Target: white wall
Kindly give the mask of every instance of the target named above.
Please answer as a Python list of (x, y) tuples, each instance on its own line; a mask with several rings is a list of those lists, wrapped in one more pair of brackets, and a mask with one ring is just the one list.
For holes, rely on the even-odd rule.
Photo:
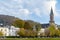
[(11, 26), (11, 28), (9, 30), (9, 36), (17, 36), (17, 31), (20, 29), (13, 26)]
[[(3, 36), (17, 36), (17, 31), (20, 29), (13, 26), (9, 26), (9, 27), (0, 27), (0, 30), (4, 35)], [(10, 27), (10, 28), (9, 28)]]
[(3, 34), (3, 36), (9, 36), (9, 29), (4, 27), (0, 27), (0, 30)]

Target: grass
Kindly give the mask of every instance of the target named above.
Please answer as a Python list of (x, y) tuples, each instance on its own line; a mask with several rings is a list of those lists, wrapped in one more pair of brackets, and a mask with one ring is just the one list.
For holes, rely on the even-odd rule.
[(0, 39), (1, 40), (60, 40), (60, 38), (6, 38), (4, 39)]

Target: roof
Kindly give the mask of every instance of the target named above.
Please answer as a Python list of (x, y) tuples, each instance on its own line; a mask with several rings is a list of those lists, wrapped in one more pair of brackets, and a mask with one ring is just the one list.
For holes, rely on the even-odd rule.
[(49, 27), (49, 24), (41, 24), (42, 29), (43, 28), (45, 28)]

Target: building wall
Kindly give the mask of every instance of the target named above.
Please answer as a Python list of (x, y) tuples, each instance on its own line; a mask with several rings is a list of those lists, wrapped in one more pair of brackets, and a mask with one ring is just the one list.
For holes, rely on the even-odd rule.
[[(3, 33), (3, 36), (17, 36), (17, 31), (20, 29), (13, 26), (12, 26), (11, 27), (9, 26), (9, 27), (0, 27), (0, 30)], [(10, 28), (9, 28), (10, 27)]]
[(13, 26), (11, 26), (11, 28), (9, 30), (9, 36), (17, 36), (17, 31), (20, 29)]
[(9, 29), (4, 27), (0, 27), (0, 30), (3, 34), (3, 36), (9, 36)]

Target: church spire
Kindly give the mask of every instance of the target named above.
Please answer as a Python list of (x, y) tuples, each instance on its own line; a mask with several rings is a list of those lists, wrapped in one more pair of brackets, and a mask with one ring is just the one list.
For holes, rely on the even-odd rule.
[(54, 23), (54, 18), (53, 9), (51, 7), (50, 18), (50, 23)]
[(53, 9), (51, 7), (51, 11), (50, 15), (55, 15), (53, 13)]

